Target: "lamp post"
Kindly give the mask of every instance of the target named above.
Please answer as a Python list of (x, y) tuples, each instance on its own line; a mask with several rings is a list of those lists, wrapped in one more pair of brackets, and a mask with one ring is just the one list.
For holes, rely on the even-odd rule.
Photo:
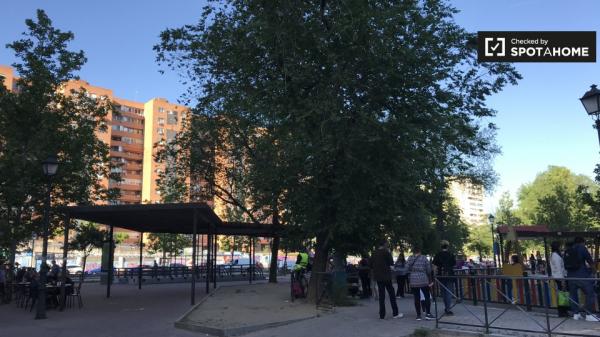
[(35, 252), (35, 241), (37, 237), (36, 233), (32, 233), (32, 239), (31, 252), (32, 254), (31, 267), (34, 268), (36, 267)]
[(488, 217), (489, 222), (491, 227), (492, 243), (492, 250), (494, 262), (494, 268), (497, 268), (497, 262), (495, 248), (495, 241), (494, 228), (494, 224), (495, 218), (493, 214), (490, 214)]
[(595, 122), (595, 127), (598, 133), (599, 141), (600, 143), (600, 91), (596, 85), (591, 85), (591, 87), (580, 99), (588, 115), (592, 116)]
[(43, 234), (43, 242), (41, 262), (40, 273), (40, 278), (38, 286), (38, 300), (35, 320), (36, 319), (46, 319), (46, 282), (48, 270), (47, 265), (48, 232), (50, 218), (49, 217), (51, 202), (51, 178), (56, 174), (58, 167), (58, 162), (56, 156), (49, 156), (42, 164), (43, 171), (44, 175), (47, 179), (47, 190), (44, 211)]

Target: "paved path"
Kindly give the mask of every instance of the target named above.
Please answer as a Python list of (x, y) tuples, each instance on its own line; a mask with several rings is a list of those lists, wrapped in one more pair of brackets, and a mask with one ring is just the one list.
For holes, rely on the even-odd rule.
[(189, 293), (189, 284), (169, 284), (145, 286), (140, 292), (135, 286), (121, 285), (112, 286), (112, 295), (109, 300), (104, 297), (106, 288), (97, 284), (85, 284), (82, 288), (84, 307), (80, 310), (76, 308), (67, 309), (63, 312), (52, 310), (47, 311), (47, 320), (34, 320), (35, 309), (31, 312), (18, 308), (14, 304), (0, 305), (0, 336), (11, 336), (26, 337), (33, 336), (56, 337), (125, 337), (133, 336), (156, 337), (198, 337), (199, 335), (187, 331), (174, 328), (173, 322), (186, 311), (190, 308)]
[[(89, 337), (127, 337), (132, 336), (155, 337), (196, 337), (205, 335), (174, 328), (174, 321), (191, 308), (189, 300), (189, 284), (167, 284), (146, 286), (140, 292), (135, 286), (125, 285), (114, 285), (111, 299), (104, 298), (105, 288), (95, 284), (85, 284), (83, 290), (84, 309), (68, 309), (64, 312), (48, 311), (48, 319), (37, 321), (33, 319), (34, 313), (15, 307), (14, 304), (0, 305), (0, 336)], [(354, 337), (394, 337), (407, 336), (418, 327), (435, 328), (435, 321), (416, 321), (412, 298), (398, 299), (400, 309), (406, 316), (402, 319), (391, 319), (379, 320), (378, 315), (377, 303), (374, 299), (358, 300), (358, 305), (351, 307), (337, 307), (334, 314), (324, 314), (320, 317), (288, 325), (255, 332), (247, 335), (249, 337)], [(542, 330), (527, 315), (519, 311), (511, 310), (494, 324), (499, 327), (524, 327), (534, 330)], [(593, 323), (569, 320), (558, 329), (575, 333), (585, 333), (600, 336), (600, 323)], [(457, 315), (447, 321), (465, 323), (473, 323), (479, 321), (470, 314), (469, 309), (483, 320), (482, 307), (464, 306), (459, 305), (454, 310)], [(545, 318), (538, 313), (534, 313), (533, 318), (544, 326)], [(493, 308), (489, 310), (491, 319), (501, 313), (501, 309)], [(556, 317), (551, 320), (552, 325), (559, 323)], [(199, 291), (198, 301), (203, 296), (203, 292)]]

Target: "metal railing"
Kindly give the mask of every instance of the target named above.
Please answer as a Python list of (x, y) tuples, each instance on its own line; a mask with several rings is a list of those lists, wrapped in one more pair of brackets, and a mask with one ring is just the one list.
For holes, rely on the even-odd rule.
[[(564, 331), (557, 331), (570, 317), (558, 317), (558, 323), (555, 315), (551, 314), (550, 310), (557, 307), (558, 301), (558, 290), (556, 286), (556, 281), (564, 281), (543, 277), (514, 277), (498, 275), (454, 275), (454, 276), (435, 277), (435, 297), (436, 327), (442, 324), (480, 328), (489, 333), (493, 329), (544, 334), (550, 337), (555, 336), (598, 336), (598, 330), (593, 335), (582, 331), (575, 333)], [(446, 311), (440, 314), (438, 310), (438, 298), (444, 290), (449, 291), (455, 304), (451, 307), (461, 306), (474, 318), (476, 323), (468, 323), (468, 319), (462, 319), (458, 321), (443, 319), (448, 317)], [(520, 316), (533, 323), (541, 329), (535, 330), (524, 327), (519, 327), (517, 322), (511, 322), (511, 326), (498, 326), (499, 319), (512, 309), (519, 311)], [(600, 316), (594, 312), (583, 309), (580, 304), (584, 303), (582, 294), (578, 294), (577, 301), (569, 296), (569, 305), (575, 305), (586, 314), (598, 319)], [(598, 282), (598, 278), (569, 278), (564, 280), (568, 282), (582, 281), (587, 282)], [(499, 307), (500, 315), (490, 310), (491, 306)], [(446, 287), (447, 280), (452, 280), (450, 288)], [(532, 307), (542, 308), (533, 314)], [(541, 310), (543, 321), (537, 320)], [(483, 307), (483, 315), (474, 313), (480, 311)], [(593, 299), (596, 304), (595, 312), (598, 308), (596, 298)]]
[[(144, 267), (140, 269), (139, 267), (125, 268), (115, 268), (114, 277), (118, 279), (136, 279), (140, 277), (140, 271), (142, 279), (172, 279), (181, 278), (186, 279), (191, 277), (192, 268), (184, 266), (164, 267)], [(265, 276), (265, 270), (258, 266), (251, 267), (248, 263), (244, 265), (217, 265), (216, 272), (217, 279), (240, 278), (248, 277), (251, 268), (255, 278), (261, 278)], [(206, 277), (207, 271), (207, 266), (196, 266), (194, 270), (198, 279)]]

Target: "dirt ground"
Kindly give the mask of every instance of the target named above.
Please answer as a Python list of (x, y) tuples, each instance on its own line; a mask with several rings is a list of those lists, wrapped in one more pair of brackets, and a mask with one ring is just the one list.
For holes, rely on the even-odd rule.
[(267, 284), (224, 286), (219, 288), (217, 292), (207, 298), (184, 318), (186, 322), (220, 329), (269, 324), (278, 322), (299, 320), (316, 317), (317, 313), (315, 305), (307, 303), (303, 300), (290, 301), (289, 283)]

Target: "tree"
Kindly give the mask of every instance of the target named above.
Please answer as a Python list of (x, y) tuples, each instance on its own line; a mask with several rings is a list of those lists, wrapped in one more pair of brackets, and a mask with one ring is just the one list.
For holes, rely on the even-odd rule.
[[(408, 218), (421, 218), (430, 224), (434, 214), (444, 202), (436, 192), (443, 188), (444, 177), (470, 177), (489, 182), (492, 176), (485, 162), (497, 150), (493, 143), (495, 125), (480, 123), (480, 118), (493, 116), (495, 112), (484, 104), (488, 96), (517, 81), (520, 76), (509, 63), (476, 63), (475, 36), (453, 23), (454, 10), (441, 1), (409, 2), (371, 1), (331, 1), (287, 3), (233, 0), (208, 5), (197, 24), (165, 30), (157, 47), (158, 60), (181, 73), (189, 87), (186, 99), (197, 102), (190, 125), (181, 136), (180, 161), (188, 172), (204, 171), (209, 185), (215, 180), (215, 164), (222, 152), (242, 165), (240, 181), (248, 188), (253, 213), (281, 219), (281, 223), (299, 230), (315, 242), (314, 271), (324, 271), (331, 251), (341, 255), (362, 251), (379, 239), (407, 231)], [(218, 198), (221, 192), (208, 187), (207, 192)], [(312, 279), (310, 293), (315, 293), (316, 279)], [(238, 203), (237, 207), (248, 209), (244, 203)]]
[(525, 224), (544, 224), (555, 230), (582, 230), (588, 228), (591, 224), (591, 219), (584, 215), (589, 212), (589, 207), (583, 203), (583, 199), (577, 197), (577, 192), (581, 185), (592, 193), (599, 189), (589, 177), (582, 175), (576, 175), (565, 167), (549, 166), (547, 170), (538, 174), (533, 182), (521, 186), (519, 190), (519, 204), (518, 213)]
[(184, 248), (188, 247), (192, 244), (189, 236), (180, 234), (162, 233), (151, 233), (148, 237), (149, 242), (147, 248), (147, 249), (151, 254), (155, 254), (158, 252), (162, 252), (162, 259), (165, 260), (167, 256), (171, 257), (177, 254), (181, 254)]
[[(20, 77), (17, 81), (17, 89), (14, 93), (0, 84), (0, 177), (0, 230), (3, 234), (0, 243), (9, 247), (12, 262), (17, 248), (22, 242), (30, 240), (32, 232), (41, 233), (41, 217), (46, 193), (46, 180), (41, 171), (41, 162), (50, 155), (56, 155), (60, 163), (59, 171), (51, 180), (54, 207), (77, 203), (91, 203), (101, 200), (112, 200), (118, 196), (117, 190), (107, 188), (105, 182), (110, 179), (119, 180), (119, 175), (111, 172), (112, 164), (109, 159), (109, 149), (107, 144), (98, 139), (96, 132), (104, 132), (106, 128), (106, 118), (113, 110), (113, 103), (102, 97), (95, 99), (87, 95), (83, 89), (69, 92), (62, 89), (68, 81), (77, 78), (76, 74), (86, 61), (83, 51), (69, 51), (68, 44), (74, 37), (71, 32), (64, 32), (53, 27), (51, 21), (43, 10), (38, 10), (36, 20), (26, 19), (27, 30), (22, 38), (6, 46), (13, 50), (18, 61), (13, 65)], [(61, 224), (61, 218), (53, 215), (50, 231)]]
[(107, 235), (106, 231), (99, 228), (96, 224), (89, 222), (78, 222), (75, 227), (76, 235), (75, 237), (68, 245), (69, 250), (77, 250), (83, 253), (82, 273), (85, 273), (87, 260), (93, 249), (102, 248), (102, 247)]
[(498, 207), (497, 206), (495, 217), (495, 223), (498, 225), (504, 225), (513, 226), (521, 224), (521, 219), (515, 215), (514, 203), (508, 191), (505, 191), (501, 196)]
[(467, 246), (466, 246), (468, 250), (477, 254), (481, 260), (492, 252), (492, 238), (490, 229), (486, 226), (473, 226), (470, 231), (468, 242)]

